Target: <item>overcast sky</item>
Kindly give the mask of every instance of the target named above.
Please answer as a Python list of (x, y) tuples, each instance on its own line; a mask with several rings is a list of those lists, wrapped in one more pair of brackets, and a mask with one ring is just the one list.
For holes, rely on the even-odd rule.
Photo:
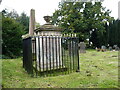
[[(14, 9), (16, 10), (18, 14), (20, 14), (24, 11), (29, 17), (30, 13), (30, 9), (33, 9), (31, 8), (35, 9), (36, 21), (40, 23), (40, 24), (44, 24), (45, 22), (43, 18), (43, 16), (48, 15), (50, 15), (50, 17), (55, 10), (56, 9), (58, 9), (58, 5), (61, 0), (2, 0), (2, 2), (0, 6), (0, 11), (1, 11), (6, 8), (10, 10)], [(120, 1), (120, 0), (104, 0), (103, 5), (105, 7), (108, 9), (112, 10), (112, 13), (109, 15), (115, 18), (116, 20), (118, 17), (118, 1)]]

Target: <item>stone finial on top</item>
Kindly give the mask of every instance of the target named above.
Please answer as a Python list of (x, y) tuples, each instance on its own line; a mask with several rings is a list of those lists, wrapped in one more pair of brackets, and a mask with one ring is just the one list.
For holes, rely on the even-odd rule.
[(46, 22), (46, 23), (50, 23), (51, 17), (49, 16), (45, 16), (43, 17)]
[(50, 31), (54, 32), (52, 31), (56, 32), (57, 30), (57, 33), (62, 31), (63, 29), (57, 26), (51, 25), (53, 24), (49, 21), (51, 21), (52, 17), (47, 15), (48, 16), (45, 16), (43, 17), (46, 22), (45, 24), (40, 26), (39, 28), (35, 29), (36, 34), (38, 32), (47, 31), (51, 32)]

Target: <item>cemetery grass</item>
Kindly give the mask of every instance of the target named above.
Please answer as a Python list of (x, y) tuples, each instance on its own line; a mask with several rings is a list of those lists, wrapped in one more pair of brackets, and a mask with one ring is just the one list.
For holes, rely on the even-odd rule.
[(104, 52), (98, 52), (94, 50), (86, 50), (88, 51), (84, 54), (80, 54), (80, 72), (74, 72), (66, 75), (52, 76), (45, 77), (41, 77), (35, 78), (37, 77), (32, 77), (26, 73), (22, 66), (22, 58), (14, 59), (3, 59), (2, 62), (2, 87), (5, 88), (118, 88), (118, 53), (117, 51), (111, 52), (110, 51)]

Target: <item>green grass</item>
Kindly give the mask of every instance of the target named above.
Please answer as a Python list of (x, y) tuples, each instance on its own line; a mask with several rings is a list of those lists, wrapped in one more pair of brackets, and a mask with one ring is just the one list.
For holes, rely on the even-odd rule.
[(2, 84), (3, 88), (118, 88), (118, 52), (108, 52), (110, 51), (104, 52), (98, 52), (94, 50), (87, 50), (87, 53), (83, 54), (80, 54), (80, 72), (75, 72), (70, 74), (64, 75), (54, 76), (46, 77), (42, 77), (34, 78), (27, 74), (23, 68), (22, 67), (22, 60), (21, 58), (15, 59), (3, 59), (2, 62)]

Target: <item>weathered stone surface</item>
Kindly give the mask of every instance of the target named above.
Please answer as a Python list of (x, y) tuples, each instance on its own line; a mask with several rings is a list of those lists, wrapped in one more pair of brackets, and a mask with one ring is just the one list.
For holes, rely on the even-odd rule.
[(113, 45), (113, 49), (115, 49), (117, 46), (118, 45)]
[(113, 48), (115, 51), (119, 51), (120, 48), (116, 45), (114, 45)]
[(101, 47), (101, 51), (104, 52), (106, 51), (106, 46), (102, 45)]
[(44, 16), (44, 18), (46, 22), (47, 23), (38, 28), (34, 30), (36, 36), (37, 35), (41, 35), (45, 36), (50, 35), (55, 35), (55, 36), (57, 35), (61, 35), (62, 28), (55, 26), (50, 23), (50, 18), (52, 17), (48, 16)]
[(109, 51), (112, 51), (113, 50), (111, 46), (109, 47)]
[[(38, 71), (40, 66), (41, 70), (42, 72), (43, 70), (43, 65), (45, 70), (47, 69), (50, 69), (50, 66), (52, 70), (53, 69), (53, 65), (54, 65), (54, 69), (58, 68), (62, 65), (62, 61), (61, 54), (62, 56), (61, 52), (62, 54), (61, 49), (61, 31), (62, 29), (51, 24), (50, 21), (50, 16), (44, 16), (44, 18), (46, 22), (47, 23), (43, 25), (37, 29), (34, 30), (35, 34), (35, 36), (40, 36), (39, 40), (37, 37), (36, 40), (36, 55), (37, 61)], [(44, 64), (43, 62), (44, 59)], [(40, 60), (40, 64), (39, 62)]]
[(29, 26), (29, 34), (32, 35), (34, 34), (35, 24), (35, 10), (33, 9), (31, 9), (30, 13)]
[(119, 51), (120, 48), (119, 47), (115, 47), (115, 51)]
[(102, 45), (104, 46), (101, 46), (101, 50), (102, 49), (106, 50), (106, 46)]
[(86, 49), (86, 44), (84, 42), (80, 42), (79, 45), (80, 49), (80, 53), (86, 53), (85, 47)]

